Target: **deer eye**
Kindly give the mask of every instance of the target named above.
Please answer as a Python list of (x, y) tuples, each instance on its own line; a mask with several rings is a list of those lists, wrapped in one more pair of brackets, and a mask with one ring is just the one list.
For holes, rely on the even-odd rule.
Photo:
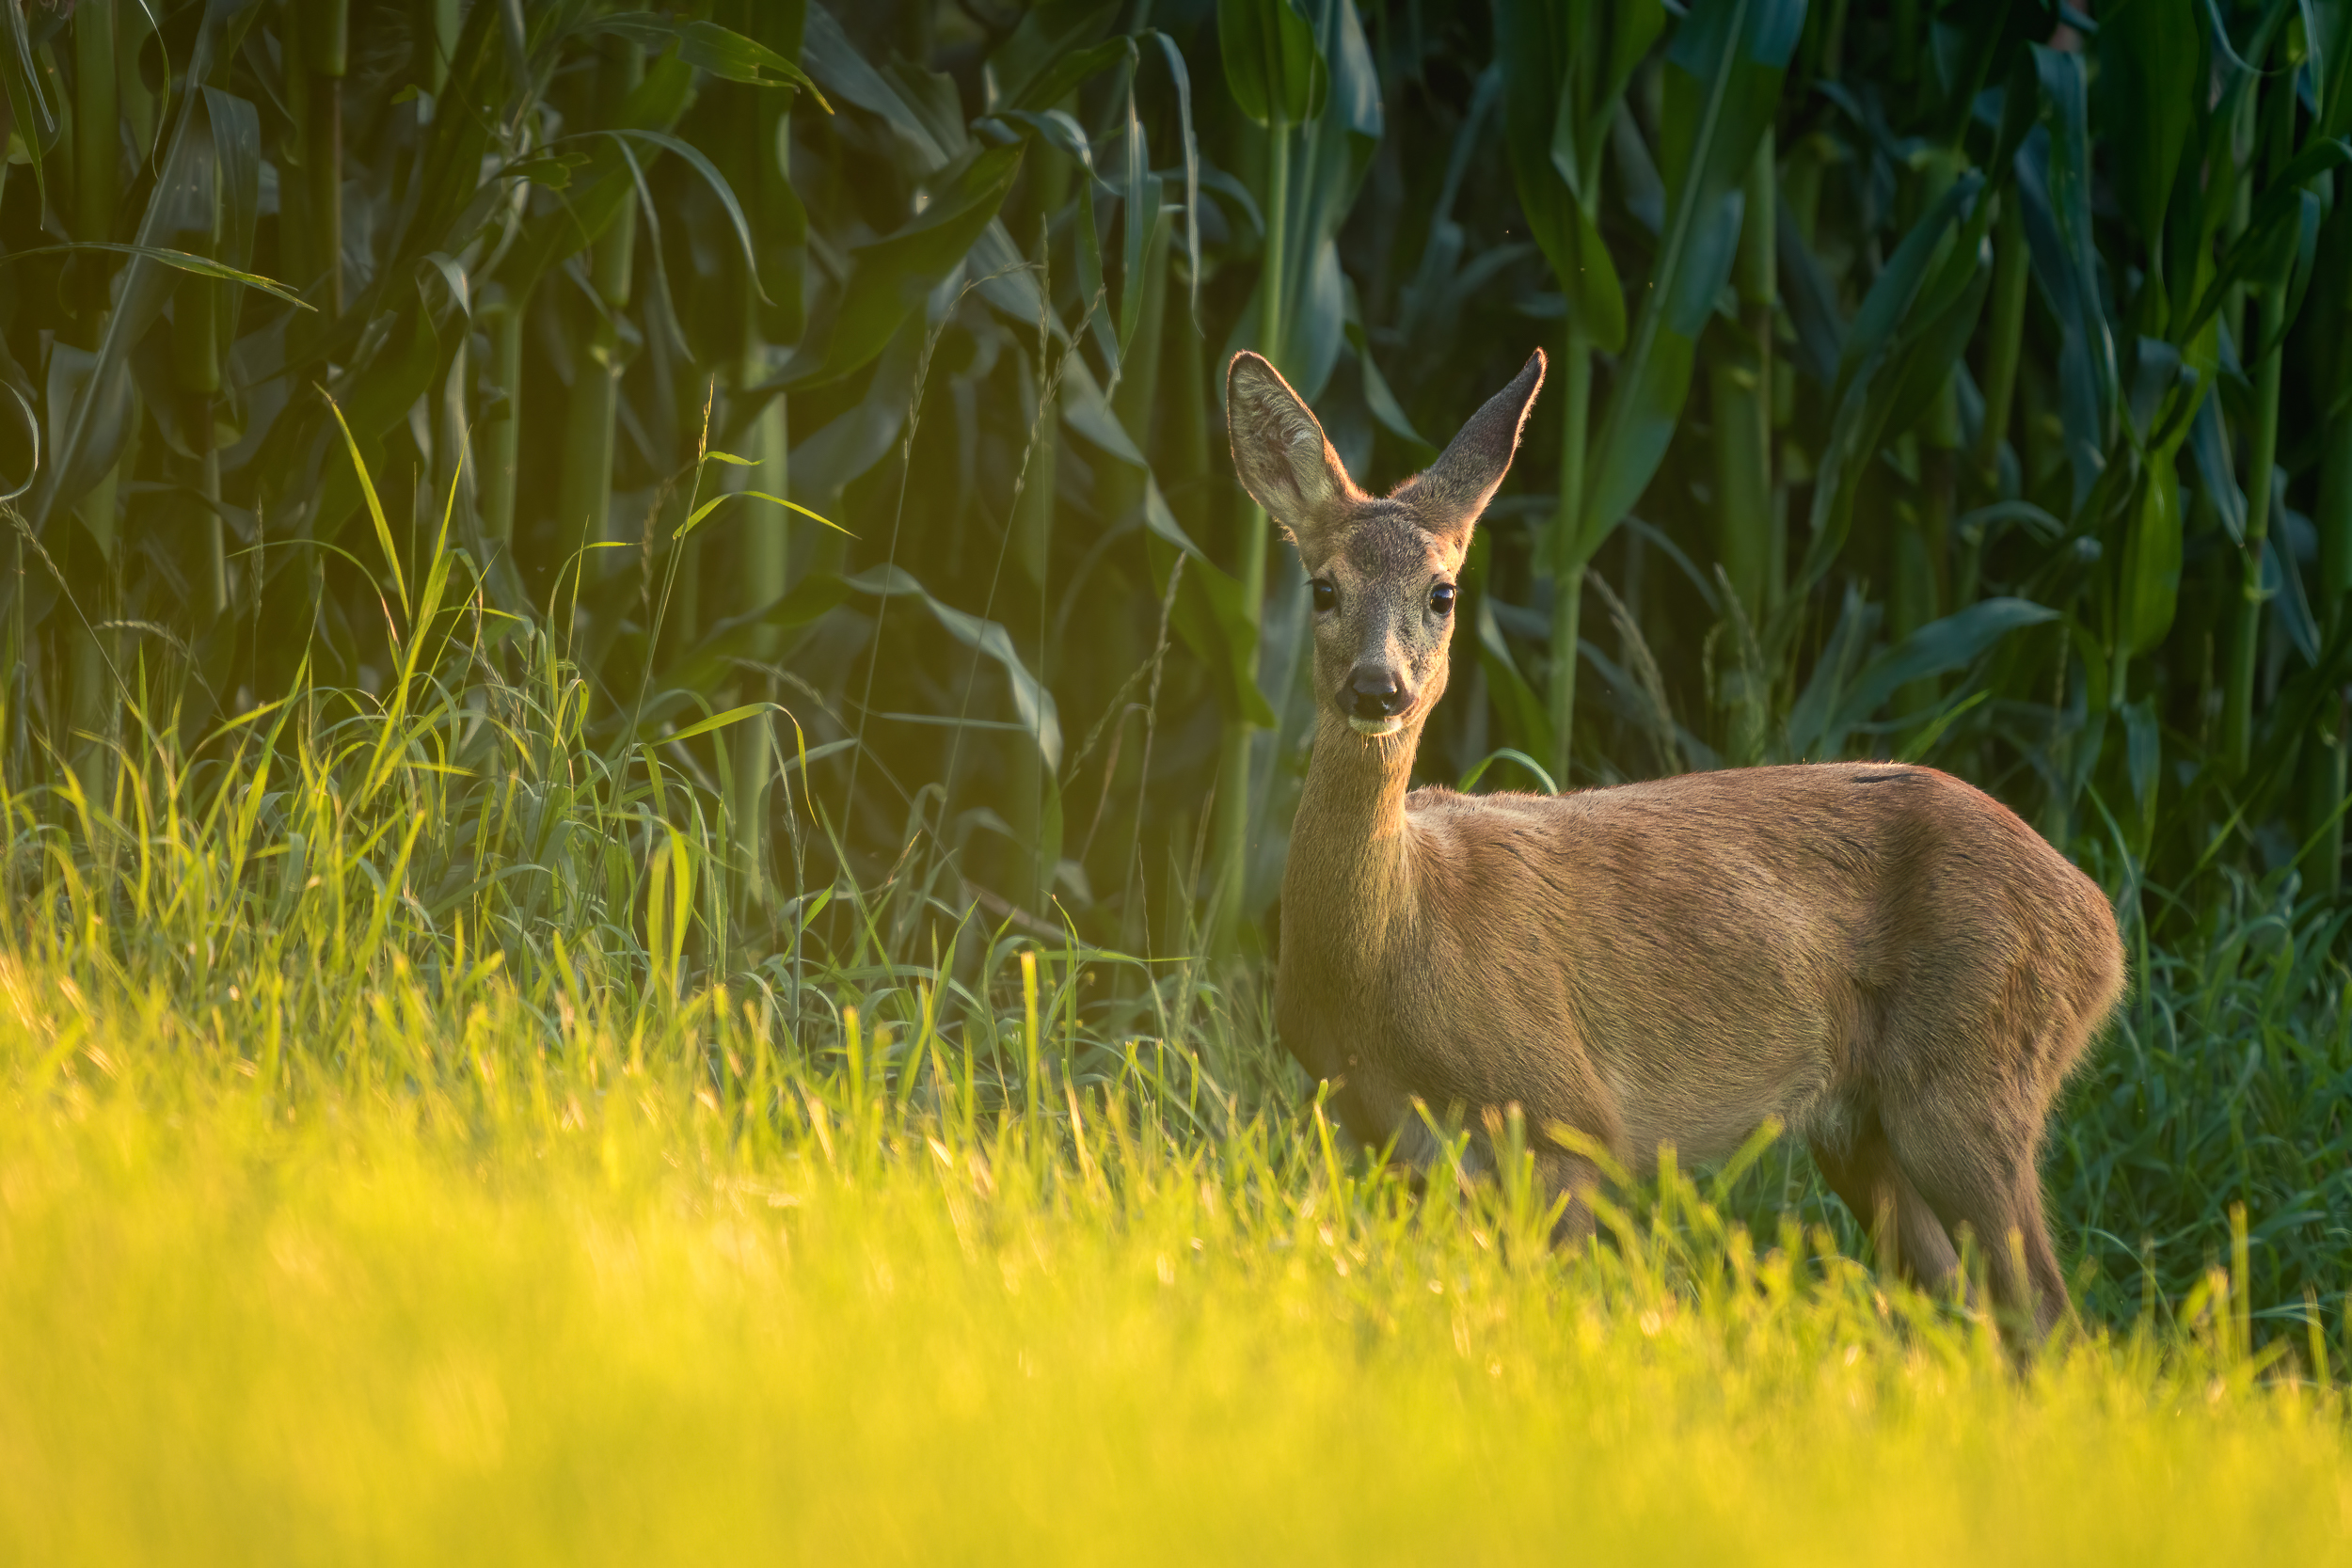
[(1336, 584), (1329, 579), (1318, 578), (1311, 581), (1313, 610), (1319, 613), (1330, 611), (1336, 608), (1337, 598)]
[(1439, 617), (1450, 615), (1454, 608), (1455, 587), (1449, 583), (1439, 582), (1430, 590), (1429, 602), (1431, 612)]

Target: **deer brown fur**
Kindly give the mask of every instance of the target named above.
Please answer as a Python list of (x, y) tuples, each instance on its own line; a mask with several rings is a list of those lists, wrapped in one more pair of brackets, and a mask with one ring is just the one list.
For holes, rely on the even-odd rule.
[(1285, 873), (1276, 1006), (1281, 1035), (1358, 1138), (1423, 1163), (1437, 1153), (1416, 1101), (1471, 1119), (1518, 1105), (1566, 1234), (1590, 1233), (1597, 1167), (1553, 1127), (1588, 1138), (1637, 1175), (1653, 1171), (1661, 1143), (1700, 1161), (1726, 1154), (1770, 1117), (1807, 1140), (1827, 1180), (1906, 1270), (1931, 1287), (1949, 1282), (1963, 1229), (1979, 1238), (1994, 1299), (2044, 1332), (2071, 1305), (2042, 1216), (2037, 1154), (2052, 1101), (2119, 999), (2125, 971), (2114, 918), (2099, 888), (2008, 809), (1969, 784), (1926, 767), (1846, 763), (1725, 770), (1546, 797), (1406, 788), (1421, 728), (1447, 684), (1452, 589), (1476, 521), (1502, 480), (1545, 371), (1541, 353), (1469, 422), (1430, 469), (1381, 499), (1357, 489), (1311, 414), (1264, 359), (1240, 354), (1228, 373), (1234, 462), (1248, 489), (1295, 542), (1314, 584), (1316, 734)]

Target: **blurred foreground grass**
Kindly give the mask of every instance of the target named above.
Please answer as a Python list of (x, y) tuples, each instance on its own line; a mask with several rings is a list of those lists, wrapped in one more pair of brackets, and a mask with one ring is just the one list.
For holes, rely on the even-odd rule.
[(982, 1069), (943, 1041), (895, 1095), (849, 1059), (820, 1071), (771, 1050), (758, 1012), (707, 994), (624, 1031), (579, 1015), (555, 1041), (499, 981), (453, 1010), (398, 963), (335, 1051), (239, 1052), (270, 1037), (266, 1005), (244, 997), (197, 1017), (153, 990), (95, 1000), (59, 971), (10, 960), (0, 980), (0, 1554), (15, 1561), (691, 1560), (745, 1549), (828, 1560), (1526, 1559), (1732, 1556), (1750, 1561), (2328, 1560), (2352, 1534), (2352, 1473), (2341, 1392), (2322, 1392), (2312, 1341), (2286, 1357), (2250, 1355), (2222, 1296), (2164, 1333), (2090, 1331), (2017, 1379), (1985, 1325), (1881, 1285), (1790, 1225), (1759, 1252), (1683, 1176), (1621, 1217), (1612, 1247), (1553, 1256), (1523, 1192), (1436, 1182), (1422, 1198), (1329, 1152), (1313, 1116), (1238, 1117), (1213, 1140), (1181, 1135), (1186, 1116), (1227, 1117), (1199, 1069), (1152, 1050), (1073, 1078), (1045, 1040), (1035, 1111), (975, 1117)]

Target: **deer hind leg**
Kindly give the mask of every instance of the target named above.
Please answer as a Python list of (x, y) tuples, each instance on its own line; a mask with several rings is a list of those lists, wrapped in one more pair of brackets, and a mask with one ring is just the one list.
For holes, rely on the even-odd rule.
[(2035, 1342), (2072, 1307), (2043, 1218), (2036, 1158), (2041, 1117), (1996, 1107), (1997, 1092), (1977, 1085), (1938, 1085), (1902, 1104), (1889, 1103), (1884, 1110), (1888, 1141), (1895, 1160), (1952, 1238), (1972, 1232), (1984, 1261), (1994, 1306), (2031, 1322)]
[(1896, 1160), (1876, 1110), (1867, 1113), (1843, 1146), (1817, 1140), (1810, 1145), (1818, 1167), (1830, 1185), (1874, 1239), (1882, 1268), (1901, 1274), (1931, 1292), (1942, 1293), (1953, 1284), (1959, 1258), (1943, 1224)]
[(1597, 1230), (1597, 1216), (1590, 1201), (1599, 1189), (1600, 1172), (1589, 1158), (1554, 1148), (1539, 1147), (1534, 1150), (1535, 1175), (1548, 1205), (1566, 1198), (1551, 1228), (1551, 1241), (1555, 1247), (1573, 1248), (1581, 1246)]

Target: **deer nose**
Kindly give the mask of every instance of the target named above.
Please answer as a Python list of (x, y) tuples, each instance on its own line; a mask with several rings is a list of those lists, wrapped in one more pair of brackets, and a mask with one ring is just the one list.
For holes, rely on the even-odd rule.
[(1408, 705), (1407, 695), (1394, 673), (1387, 668), (1366, 666), (1353, 672), (1346, 690), (1342, 694), (1347, 710), (1356, 717), (1371, 720), (1386, 719), (1400, 712)]

